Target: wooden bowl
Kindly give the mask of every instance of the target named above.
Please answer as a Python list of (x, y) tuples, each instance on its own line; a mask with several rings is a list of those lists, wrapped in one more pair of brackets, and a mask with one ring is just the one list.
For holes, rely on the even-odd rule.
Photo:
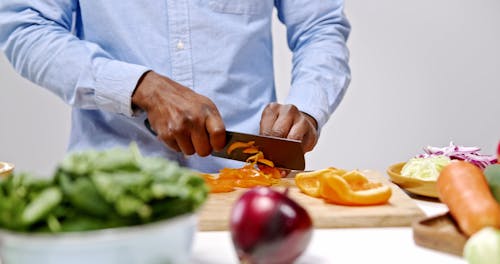
[(10, 175), (14, 168), (14, 165), (10, 163), (4, 162), (0, 162), (0, 177)]
[(393, 182), (405, 190), (413, 194), (421, 195), (427, 197), (438, 198), (437, 188), (435, 180), (431, 181), (427, 181), (414, 178), (405, 177), (400, 174), (402, 168), (405, 164), (405, 162), (394, 164), (387, 169), (387, 173), (392, 181)]

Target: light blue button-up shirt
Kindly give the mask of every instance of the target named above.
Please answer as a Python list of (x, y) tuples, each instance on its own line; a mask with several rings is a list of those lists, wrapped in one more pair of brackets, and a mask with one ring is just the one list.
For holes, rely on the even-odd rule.
[(240, 166), (215, 157), (200, 158), (196, 156), (186, 157), (174, 152), (147, 131), (144, 125), (145, 113), (133, 113), (131, 106), (131, 95), (140, 77), (148, 70), (153, 70), (174, 80), (213, 100), (221, 113), (227, 129), (257, 134), (262, 111), (269, 102), (276, 101), (273, 70), (271, 22), (273, 8), (277, 7), (279, 19), (286, 25), (288, 44), (293, 53), (292, 81), (289, 94), (284, 103), (293, 104), (316, 119), (320, 128), (324, 125), (341, 100), (350, 80), (346, 42), (350, 27), (343, 13), (343, 0), (168, 0), (162, 1), (140, 0), (0, 0), (0, 45), (16, 70), (23, 76), (54, 93), (73, 107), (69, 152), (91, 148), (101, 149), (116, 146), (126, 146), (132, 141), (136, 141), (144, 154), (162, 156), (201, 171), (214, 172), (224, 166)]

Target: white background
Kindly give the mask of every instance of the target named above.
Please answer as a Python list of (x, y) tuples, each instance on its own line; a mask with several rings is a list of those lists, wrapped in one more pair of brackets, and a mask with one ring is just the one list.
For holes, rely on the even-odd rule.
[[(352, 24), (352, 32), (348, 43), (351, 53), (352, 81), (343, 101), (323, 130), (320, 140), (315, 150), (306, 156), (308, 170), (333, 166), (351, 169), (358, 168), (362, 169), (369, 168), (383, 170), (392, 163), (403, 161), (420, 152), (425, 145), (445, 146), (452, 140), (457, 144), (482, 147), (484, 154), (493, 154), (500, 137), (500, 1), (494, 0), (467, 1), (463, 0), (416, 1), (383, 0), (373, 1), (354, 0), (346, 2), (346, 13)], [(64, 155), (69, 133), (70, 109), (58, 98), (47, 91), (28, 82), (15, 73), (2, 54), (0, 58), (0, 160), (14, 162), (19, 170), (47, 174)], [(290, 79), (290, 53), (285, 42), (285, 30), (278, 21), (273, 26), (275, 38), (275, 61), (276, 81), (280, 100), (286, 95)]]

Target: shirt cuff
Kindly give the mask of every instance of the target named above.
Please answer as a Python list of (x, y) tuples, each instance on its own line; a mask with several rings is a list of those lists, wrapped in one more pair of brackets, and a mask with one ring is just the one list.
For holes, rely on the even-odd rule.
[(134, 113), (132, 107), (131, 98), (138, 82), (144, 73), (152, 69), (143, 66), (115, 60), (108, 60), (102, 64), (97, 71), (95, 77), (96, 84), (95, 97), (96, 103), (99, 108), (105, 111), (115, 113), (122, 114), (129, 117), (133, 117)]
[[(291, 92), (285, 101), (286, 104), (292, 104), (296, 106), (300, 111), (306, 113), (311, 116), (316, 120), (318, 126), (317, 129), (318, 133), (320, 133), (322, 128), (326, 124), (330, 117), (330, 116), (338, 106), (344, 95), (346, 89), (340, 89), (333, 100), (328, 100), (324, 94), (321, 91), (312, 89), (291, 89)], [(333, 101), (333, 104), (328, 102)]]
[(296, 106), (300, 111), (305, 113), (309, 115), (315, 119), (317, 123), (317, 128), (318, 134), (324, 125), (327, 121), (329, 116), (327, 112), (316, 105), (320, 104), (317, 99), (312, 98), (306, 95), (298, 99), (295, 97), (288, 97), (285, 102), (287, 104), (292, 104)]

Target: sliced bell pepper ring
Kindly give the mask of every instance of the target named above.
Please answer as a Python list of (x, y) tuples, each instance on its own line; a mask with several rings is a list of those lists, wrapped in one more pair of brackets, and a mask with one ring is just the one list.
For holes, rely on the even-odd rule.
[(354, 172), (349, 172), (343, 175), (327, 174), (321, 175), (320, 194), (327, 202), (343, 205), (374, 205), (387, 203), (392, 194), (392, 190), (389, 186), (379, 183), (369, 182), (359, 171), (352, 171)]
[(298, 173), (295, 177), (295, 182), (298, 188), (304, 193), (310, 196), (319, 198), (321, 197), (320, 193), (321, 175), (326, 174), (341, 175), (346, 173), (346, 170), (339, 169), (332, 167), (327, 168), (319, 170)]
[(392, 195), (392, 190), (390, 187), (377, 182), (371, 182), (360, 172), (356, 170), (347, 172), (345, 170), (333, 168), (329, 168), (321, 170), (296, 174), (295, 181), (297, 186), (302, 192), (310, 196), (324, 199), (328, 202), (343, 205), (373, 205), (386, 203)]
[(329, 169), (324, 169), (322, 170), (317, 170), (315, 171), (298, 173), (295, 177), (295, 182), (298, 188), (304, 193), (310, 196), (315, 197), (321, 197), (319, 191), (321, 182), (320, 179), (321, 175), (325, 173), (335, 173)]
[(247, 158), (247, 164), (241, 168), (225, 168), (220, 171), (218, 176), (208, 175), (203, 175), (206, 182), (212, 193), (219, 192), (228, 192), (233, 191), (235, 187), (244, 188), (259, 186), (270, 186), (277, 183), (281, 177), (281, 173), (279, 169), (274, 168), (274, 162), (264, 158), (264, 154), (259, 150), (254, 141), (250, 141), (248, 142), (235, 142), (228, 147), (227, 152), (228, 154), (237, 149), (244, 148), (242, 152), (253, 155)]

